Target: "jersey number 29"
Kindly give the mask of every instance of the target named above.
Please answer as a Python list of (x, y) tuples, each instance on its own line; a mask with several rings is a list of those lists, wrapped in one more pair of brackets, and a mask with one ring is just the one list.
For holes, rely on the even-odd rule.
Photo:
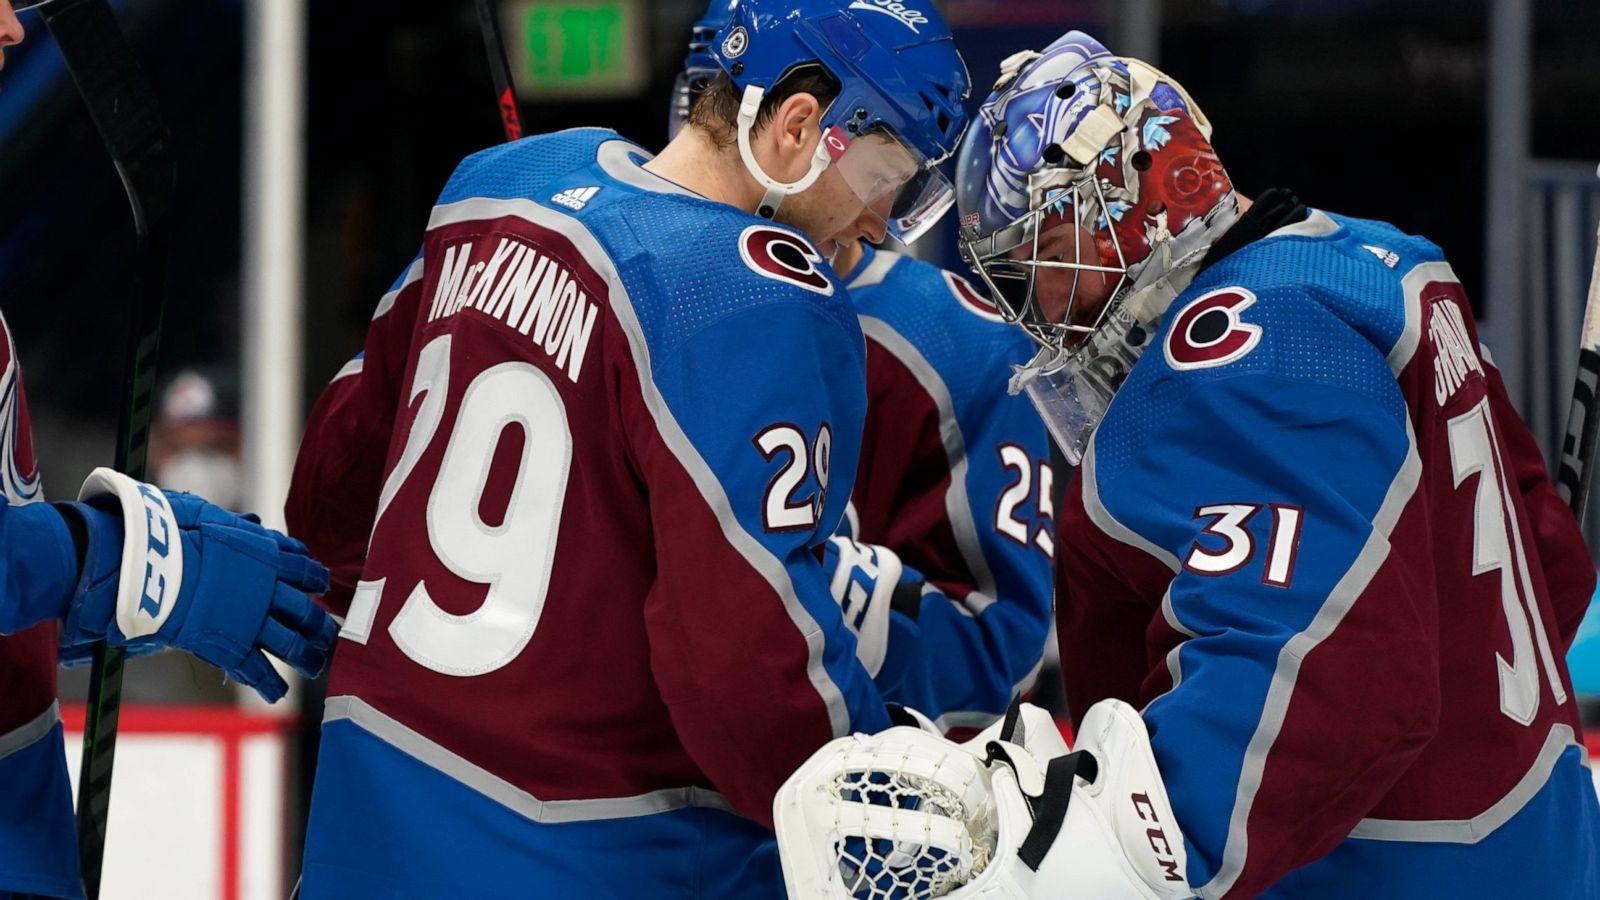
[[(488, 586), (481, 607), (461, 616), (444, 611), (430, 596), (426, 580), (419, 580), (388, 627), (389, 634), (405, 655), (435, 672), (468, 677), (494, 671), (512, 662), (531, 639), (544, 607), (572, 455), (572, 442), (562, 399), (548, 376), (527, 362), (514, 361), (493, 366), (478, 374), (464, 390), (426, 506), (425, 524), (431, 550), (444, 567), (463, 580)], [(445, 334), (426, 345), (419, 355), (409, 399), (422, 398), (403, 451), (380, 494), (373, 532), (376, 537), (391, 501), (435, 439), (444, 416), (449, 383), (451, 337)], [(512, 427), (521, 430), (522, 446), (503, 519), (495, 525), (485, 522), (480, 511), (491, 467), (505, 432)], [(341, 636), (365, 644), (383, 596), (385, 579), (359, 582)]]

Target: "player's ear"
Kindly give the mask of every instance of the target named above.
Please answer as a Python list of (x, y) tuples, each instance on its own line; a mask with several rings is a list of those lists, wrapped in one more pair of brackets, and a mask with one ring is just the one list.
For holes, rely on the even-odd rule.
[(812, 155), (820, 138), (820, 116), (822, 109), (816, 97), (808, 92), (799, 92), (784, 100), (773, 117), (770, 127), (785, 168), (793, 171), (784, 178), (789, 181), (799, 177), (809, 169)]

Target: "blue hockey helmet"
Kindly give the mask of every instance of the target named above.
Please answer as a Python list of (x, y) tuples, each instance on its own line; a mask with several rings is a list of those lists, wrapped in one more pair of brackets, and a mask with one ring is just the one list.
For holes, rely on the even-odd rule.
[[(888, 233), (909, 244), (954, 204), (954, 188), (937, 167), (957, 149), (968, 120), (963, 107), (971, 82), (949, 31), (928, 0), (736, 0), (730, 21), (713, 38), (709, 53), (743, 97), (738, 119), (738, 147), (748, 171), (766, 191), (758, 210), (765, 218), (774, 215), (783, 198), (808, 188), (831, 164), (869, 209), (884, 209)], [(807, 66), (820, 66), (840, 82), (840, 93), (823, 112), (820, 124), (823, 133), (808, 173), (796, 182), (779, 182), (764, 173), (750, 149), (750, 138), (763, 97), (787, 75)]]
[(721, 71), (710, 49), (716, 36), (731, 20), (738, 0), (710, 0), (709, 4), (699, 20), (693, 24), (683, 70), (675, 80), (668, 126), (669, 139), (674, 138), (687, 122), (695, 98)]
[(957, 170), (961, 252), (989, 289), (1000, 311), (1042, 345), (1040, 355), (1018, 376), (1071, 462), (1077, 463), (1112, 396), (1148, 344), (1172, 300), (1188, 285), (1209, 247), (1239, 217), (1238, 197), (1211, 145), (1209, 120), (1179, 84), (1145, 62), (1117, 57), (1089, 35), (1071, 31), (1040, 52), (1020, 52), (1003, 63), (1000, 78), (963, 145)]

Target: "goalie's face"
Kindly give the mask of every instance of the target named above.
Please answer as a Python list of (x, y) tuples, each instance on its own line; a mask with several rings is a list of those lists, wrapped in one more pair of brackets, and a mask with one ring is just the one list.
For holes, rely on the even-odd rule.
[[(1062, 216), (1052, 216), (1042, 227), (1037, 250), (1038, 260), (1046, 265), (1033, 269), (1034, 287), (1039, 314), (1046, 322), (1085, 330), (1063, 332), (1063, 344), (1073, 347), (1099, 320), (1121, 279), (1119, 273), (1099, 259), (1096, 237), (1089, 229)], [(1013, 259), (1030, 258), (1034, 252), (1033, 246), (1015, 248), (1010, 255)]]
[(6, 47), (15, 45), (21, 42), (25, 36), (25, 32), (18, 18), (10, 0), (0, 0), (0, 69), (3, 69), (5, 60), (4, 53)]

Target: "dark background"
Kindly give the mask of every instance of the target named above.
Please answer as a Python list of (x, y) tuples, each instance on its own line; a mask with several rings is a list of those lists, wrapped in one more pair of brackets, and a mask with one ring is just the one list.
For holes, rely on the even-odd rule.
[[(1440, 243), (1480, 304), (1484, 269), (1485, 116), (1487, 11), (1483, 1), (1187, 0), (1165, 5), (1159, 64), (1187, 86), (1216, 124), (1215, 143), (1235, 182), (1248, 194), (1276, 184), (1294, 188), (1313, 206), (1392, 221)], [(500, 139), (477, 23), (470, 2), (317, 0), (309, 4), (306, 246), (307, 400), (357, 348), (372, 307), (414, 252), (432, 200), (459, 157)], [(23, 14), (33, 36), (9, 57), (0, 85), (0, 299), (17, 335), (41, 432), (79, 434), (113, 419), (120, 400), (121, 319), (133, 240), (121, 190), (35, 16)], [(225, 0), (142, 0), (120, 6), (176, 136), (180, 172), (164, 351), (168, 371), (190, 363), (235, 364), (239, 353), (242, 6)], [(1536, 2), (1533, 153), (1536, 157), (1600, 159), (1600, 5), (1572, 0)], [(669, 88), (699, 3), (680, 0), (649, 5), (649, 88), (631, 99), (525, 106), (529, 132), (605, 124), (650, 147), (662, 143)], [(1021, 47), (1040, 47), (1068, 27), (1100, 28), (1098, 2), (950, 2), (944, 4), (981, 95), (1004, 56)], [(49, 479), (53, 448), (40, 448)]]

